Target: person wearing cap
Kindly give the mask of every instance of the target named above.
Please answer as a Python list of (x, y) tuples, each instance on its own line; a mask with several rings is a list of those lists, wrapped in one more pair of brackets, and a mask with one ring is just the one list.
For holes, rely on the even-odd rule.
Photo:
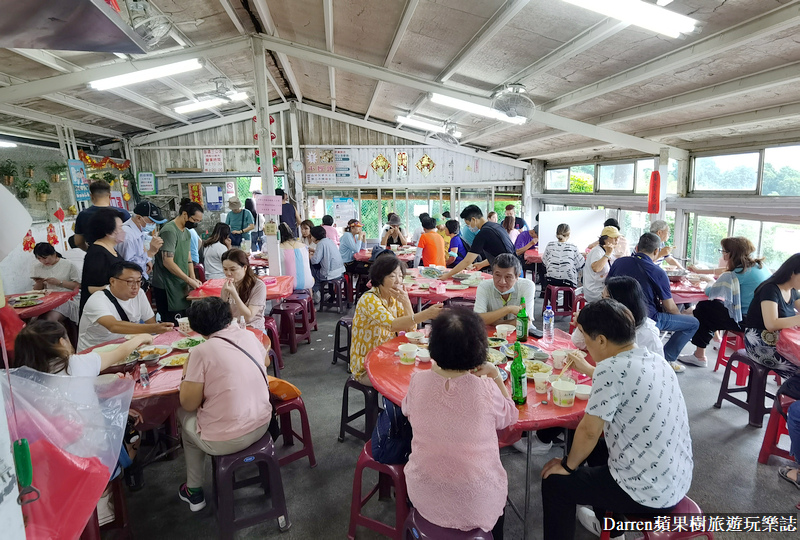
[(380, 244), (388, 249), (391, 244), (403, 246), (407, 244), (408, 242), (404, 235), (400, 226), (401, 222), (400, 218), (395, 214), (391, 214), (388, 223), (388, 227), (385, 231)]
[(612, 254), (620, 236), (620, 231), (615, 227), (611, 226), (607, 226), (602, 229), (597, 246), (591, 249), (587, 256), (585, 269), (584, 270), (583, 293), (587, 303), (601, 300), (604, 287), (604, 282), (610, 270)]
[(250, 241), (250, 232), (255, 228), (253, 215), (247, 210), (243, 208), (240, 200), (237, 196), (233, 196), (228, 199), (228, 206), (231, 211), (227, 214), (226, 223), (231, 229), (231, 235), (230, 235), (232, 247), (240, 248), (244, 240), (246, 246)]
[[(164, 224), (167, 220), (163, 216), (159, 207), (151, 202), (145, 200), (136, 205), (133, 211), (133, 216), (122, 224), (125, 231), (124, 240), (116, 245), (116, 250), (124, 260), (136, 264), (141, 268), (144, 284), (142, 288), (145, 292), (149, 286), (149, 279), (152, 268), (152, 259), (163, 244), (163, 239), (159, 237), (155, 226)], [(152, 234), (148, 246), (145, 245), (147, 238)]]

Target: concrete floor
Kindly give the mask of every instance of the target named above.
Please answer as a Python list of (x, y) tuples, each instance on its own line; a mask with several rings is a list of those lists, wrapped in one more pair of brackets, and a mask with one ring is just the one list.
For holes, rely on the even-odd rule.
[[(310, 421), (318, 466), (310, 469), (307, 460), (296, 461), (281, 469), (292, 528), (281, 534), (274, 520), (240, 531), (237, 538), (278, 538), (285, 540), (345, 538), (347, 533), (354, 467), (363, 443), (350, 436), (342, 443), (337, 441), (343, 385), (348, 375), (344, 364), (331, 365), (332, 330), (339, 314), (323, 313), (319, 315), (320, 329), (312, 334), (312, 344), (303, 344), (293, 356), (283, 347), (286, 367), (282, 375), (302, 390)], [(708, 369), (689, 367), (679, 378), (689, 410), (695, 462), (693, 483), (689, 495), (708, 513), (795, 513), (800, 492), (777, 476), (777, 467), (786, 461), (773, 456), (768, 466), (757, 464), (757, 457), (765, 429), (748, 427), (747, 412), (727, 402), (719, 410), (714, 407), (723, 371), (712, 373), (713, 363)], [(177, 496), (178, 486), (186, 479), (181, 451), (175, 460), (153, 464), (145, 470), (145, 486), (140, 492), (126, 494), (135, 539), (217, 538), (217, 526), (211, 501), (210, 459), (207, 463), (206, 490), (207, 508), (195, 514)], [(501, 458), (508, 473), (510, 497), (521, 506), (523, 500), (525, 456), (506, 448)], [(554, 449), (546, 456), (534, 456), (533, 490), (530, 510), (534, 515), (528, 538), (542, 537), (541, 502), (538, 476), (541, 466), (550, 459), (561, 455), (561, 449)], [(511, 539), (522, 539), (522, 524), (507, 506), (504, 537)], [(373, 515), (390, 523), (393, 519), (393, 502), (378, 502), (376, 497), (368, 506)], [(259, 503), (260, 489), (250, 487), (236, 507), (244, 511)], [(758, 533), (757, 539), (796, 538), (796, 533)], [(360, 527), (356, 536), (361, 539), (385, 538)], [(754, 534), (718, 533), (715, 538), (752, 538)], [(580, 540), (596, 538), (579, 525), (576, 537)], [(566, 330), (568, 318), (558, 318), (557, 326)], [(536, 323), (540, 325), (540, 302), (537, 298)], [(375, 478), (365, 474), (365, 485)]]

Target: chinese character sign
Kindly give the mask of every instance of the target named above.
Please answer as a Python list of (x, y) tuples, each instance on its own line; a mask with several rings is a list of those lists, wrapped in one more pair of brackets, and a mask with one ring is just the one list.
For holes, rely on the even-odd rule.
[(189, 195), (190, 199), (194, 202), (196, 202), (202, 205), (203, 204), (202, 185), (199, 183), (188, 183)]
[(333, 150), (327, 149), (308, 149), (305, 153), (305, 160), (306, 182), (313, 185), (328, 185), (336, 183), (336, 165)]
[(139, 172), (137, 176), (138, 188), (140, 195), (148, 195), (157, 194), (157, 183), (156, 178), (154, 173), (150, 172)]
[(223, 149), (203, 149), (203, 171), (206, 172), (217, 173), (224, 172), (223, 153)]

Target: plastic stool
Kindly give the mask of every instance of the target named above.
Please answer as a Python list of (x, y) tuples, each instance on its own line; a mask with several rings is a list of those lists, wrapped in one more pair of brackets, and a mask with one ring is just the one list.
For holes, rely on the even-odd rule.
[[(373, 459), (370, 440), (365, 445), (358, 459), (355, 471), (354, 478), (348, 534), (348, 539), (354, 540), (357, 526), (362, 526), (397, 540), (402, 540), (404, 526), (408, 513), (406, 482), (403, 470), (403, 465), (391, 465), (379, 463)], [(395, 502), (396, 514), (394, 527), (362, 515), (361, 510), (366, 503), (380, 490), (379, 497), (389, 496), (389, 481), (393, 484), (395, 491)], [(365, 468), (376, 470), (379, 474), (379, 481), (370, 491), (365, 498), (361, 498), (362, 488), (362, 475)]]
[[(705, 538), (709, 540), (713, 540), (714, 537), (712, 532), (704, 532), (692, 531), (687, 525), (686, 530), (665, 532), (657, 531), (643, 531), (643, 539), (648, 540), (685, 540), (699, 538)], [(686, 495), (668, 515), (684, 515), (688, 514), (703, 515), (703, 513), (699, 506), (691, 499)], [(605, 530), (601, 532), (600, 540), (610, 540), (610, 535), (611, 531)], [(637, 519), (641, 517), (645, 519), (652, 516), (631, 516), (631, 519)], [(606, 517), (611, 517), (612, 513), (608, 512)], [(654, 513), (652, 517), (663, 515)]]
[[(770, 412), (770, 408), (765, 406), (765, 397), (776, 398), (773, 394), (766, 392), (767, 381), (770, 370), (764, 366), (753, 361), (747, 354), (745, 349), (740, 349), (731, 355), (727, 363), (715, 408), (721, 408), (723, 399), (729, 401), (749, 411), (749, 425), (756, 427), (762, 427), (764, 415)], [(749, 368), (750, 374), (747, 386), (743, 387), (729, 387), (730, 373), (735, 362), (745, 363)], [(747, 399), (743, 401), (733, 396), (733, 394), (746, 391)]]
[(271, 342), (271, 350), (274, 350), (278, 361), (278, 367), (283, 370), (284, 366), (280, 349), (280, 335), (277, 322), (272, 316), (265, 316), (265, 330)]
[(420, 515), (415, 508), (412, 508), (405, 522), (403, 540), (493, 540), (493, 536), (491, 532), (486, 532), (479, 528), (468, 531), (464, 531), (460, 530), (441, 527), (430, 522)]
[(80, 540), (101, 540), (101, 531), (119, 531), (116, 538), (132, 539), (133, 537), (128, 515), (123, 486), (123, 475), (121, 474), (109, 482), (111, 490), (111, 498), (113, 501), (115, 515), (114, 520), (101, 526), (99, 524), (97, 510), (96, 507), (86, 526), (80, 536)]
[(347, 283), (344, 277), (340, 277), (335, 279), (323, 281), (320, 282), (320, 291), (321, 295), (320, 304), (320, 311), (323, 311), (325, 307), (335, 307), (338, 313), (343, 313), (345, 304), (350, 308), (350, 303), (347, 297)]
[(301, 303), (305, 308), (308, 319), (308, 324), (311, 329), (315, 331), (318, 330), (318, 327), (315, 308), (313, 298), (313, 292), (309, 290), (297, 290), (283, 300), (287, 302)]
[(194, 269), (196, 276), (195, 276), (198, 280), (202, 282), (206, 282), (206, 277), (204, 267), (202, 263), (199, 263), (194, 265)]
[(346, 286), (346, 290), (348, 306), (353, 305), (354, 301), (354, 289), (353, 280), (350, 274), (345, 273), (341, 276), (345, 280)]
[(271, 348), (268, 351), (268, 355), (270, 359), (270, 362), (273, 368), (274, 377), (280, 378), (280, 370), (278, 358), (276, 351)]
[(308, 317), (305, 308), (302, 304), (287, 302), (282, 302), (272, 309), (271, 316), (280, 316), (280, 343), (289, 345), (291, 354), (296, 354), (299, 340), (307, 340), (310, 345), (311, 341), (311, 330), (308, 323)]
[[(576, 313), (585, 307), (586, 303), (585, 298), (583, 294), (575, 295), (572, 305), (572, 314)], [(572, 323), (572, 319), (569, 328), (569, 333), (572, 334), (576, 327)]]
[[(283, 440), (283, 447), (292, 446), (296, 437), (303, 445), (302, 449), (285, 456), (279, 458), (279, 465), (282, 466), (307, 456), (311, 468), (315, 467), (316, 463), (308, 418), (305, 406), (301, 397), (291, 399), (282, 401), (276, 400), (273, 401), (273, 406), (275, 413), (279, 418), (281, 433)], [(298, 411), (300, 417), (302, 432), (302, 436), (294, 431), (292, 427), (291, 412), (294, 410)]]
[[(378, 396), (377, 390), (370, 386), (364, 385), (349, 377), (344, 386), (340, 427), (339, 442), (343, 442), (345, 437), (345, 432), (353, 435), (364, 441), (370, 441), (376, 422), (379, 411)], [(350, 388), (360, 391), (364, 394), (365, 404), (364, 408), (351, 415), (349, 413), (349, 392)], [(365, 416), (365, 427), (363, 432), (348, 424), (354, 420), (362, 416)]]
[[(745, 348), (744, 337), (741, 332), (727, 331), (723, 332), (716, 363), (714, 370), (716, 372), (720, 366), (726, 366), (731, 355), (726, 353), (729, 346), (735, 351)], [(733, 369), (737, 373), (736, 382), (736, 386), (746, 386), (749, 370), (747, 364), (742, 363), (738, 363)]]
[[(573, 299), (575, 295), (575, 288), (563, 286), (548, 285), (545, 290), (545, 294), (542, 306), (542, 312), (543, 314), (549, 301), (555, 316), (563, 316), (572, 314), (572, 309)], [(562, 303), (558, 302), (560, 292), (563, 292)]]
[[(233, 539), (235, 531), (276, 517), (281, 531), (287, 531), (291, 525), (288, 516), (280, 471), (280, 467), (269, 431), (261, 439), (243, 451), (228, 455), (212, 456), (212, 464), (215, 500), (217, 504), (217, 515), (220, 537), (224, 539)], [(250, 516), (236, 518), (234, 511), (234, 491), (239, 488), (260, 483), (271, 500), (271, 508)], [(237, 470), (249, 465), (257, 465), (259, 473), (256, 477), (236, 482), (234, 475)]]
[[(761, 449), (758, 458), (758, 462), (762, 464), (767, 464), (770, 455), (776, 455), (789, 460), (794, 460), (790, 452), (783, 449), (778, 446), (782, 435), (789, 435), (786, 420), (783, 415), (779, 412), (778, 406), (778, 402), (774, 400)], [(780, 404), (785, 414), (789, 406), (796, 401), (789, 396), (780, 395)]]
[[(339, 359), (343, 360), (347, 364), (349, 373), (349, 363), (351, 343), (352, 333), (352, 327), (353, 317), (343, 317), (337, 322), (334, 333), (333, 359), (331, 364), (336, 364)], [(341, 339), (341, 331), (343, 327), (347, 331), (346, 343), (342, 346)]]

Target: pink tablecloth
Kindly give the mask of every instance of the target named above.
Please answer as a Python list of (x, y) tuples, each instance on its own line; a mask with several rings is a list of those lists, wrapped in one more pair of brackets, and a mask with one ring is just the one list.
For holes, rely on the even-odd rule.
[[(32, 307), (13, 309), (21, 319), (28, 319), (42, 315), (65, 303), (78, 294), (79, 290), (69, 292), (41, 291), (47, 294), (39, 300), (43, 302)], [(7, 302), (14, 298), (26, 293), (6, 295)]]
[[(400, 404), (407, 392), (411, 376), (414, 372), (430, 369), (432, 363), (418, 363), (414, 365), (402, 365), (395, 353), (400, 345), (409, 341), (402, 336), (393, 339), (370, 351), (365, 358), (365, 365), (371, 381), (376, 389), (394, 403)], [(541, 403), (547, 399), (547, 394), (537, 394), (534, 389), (530, 379), (527, 404), (520, 408), (519, 421), (499, 434), (504, 445), (519, 438), (519, 432), (555, 427), (575, 428), (583, 417), (586, 401), (576, 399), (573, 407), (565, 408), (554, 405), (551, 400), (546, 404)], [(557, 329), (554, 342), (548, 345), (539, 340), (528, 339), (528, 343), (548, 352), (558, 349), (574, 349), (568, 334)], [(589, 377), (573, 375), (581, 383)], [(506, 384), (510, 390), (510, 381), (506, 380)], [(552, 364), (552, 359), (547, 362)]]
[[(409, 298), (413, 300), (415, 299), (434, 303), (443, 302), (450, 299), (458, 298), (470, 300), (475, 300), (477, 288), (471, 287), (461, 290), (447, 290), (443, 293), (434, 293), (427, 289), (420, 288), (420, 284), (433, 284), (438, 280), (420, 277), (419, 268), (410, 269), (408, 273), (414, 277), (415, 281), (408, 291)], [(473, 272), (482, 279), (491, 279), (490, 275), (480, 272)], [(452, 285), (461, 283), (451, 279), (444, 282)]]
[[(258, 276), (267, 286), (267, 300), (274, 300), (287, 297), (293, 293), (294, 278), (291, 276)], [(219, 297), (225, 280), (221, 278), (206, 281), (201, 287), (190, 292), (188, 296), (189, 300), (196, 300), (209, 297)]]
[(776, 348), (779, 353), (791, 361), (796, 365), (800, 366), (800, 328), (790, 328), (779, 331), (780, 333)]
[(670, 287), (673, 298), (676, 304), (695, 303), (708, 299), (704, 291), (705, 287), (705, 282), (701, 282), (703, 286), (695, 284), (684, 278), (677, 282), (671, 282)]
[(524, 258), (525, 262), (529, 264), (538, 263), (542, 263), (542, 257), (539, 252), (537, 248), (531, 248), (524, 252)]
[[(362, 262), (369, 262), (371, 257), (372, 251), (370, 250), (363, 249), (358, 252), (354, 254), (354, 260)], [(408, 263), (414, 261), (415, 253), (404, 253), (397, 255), (400, 260)]]

